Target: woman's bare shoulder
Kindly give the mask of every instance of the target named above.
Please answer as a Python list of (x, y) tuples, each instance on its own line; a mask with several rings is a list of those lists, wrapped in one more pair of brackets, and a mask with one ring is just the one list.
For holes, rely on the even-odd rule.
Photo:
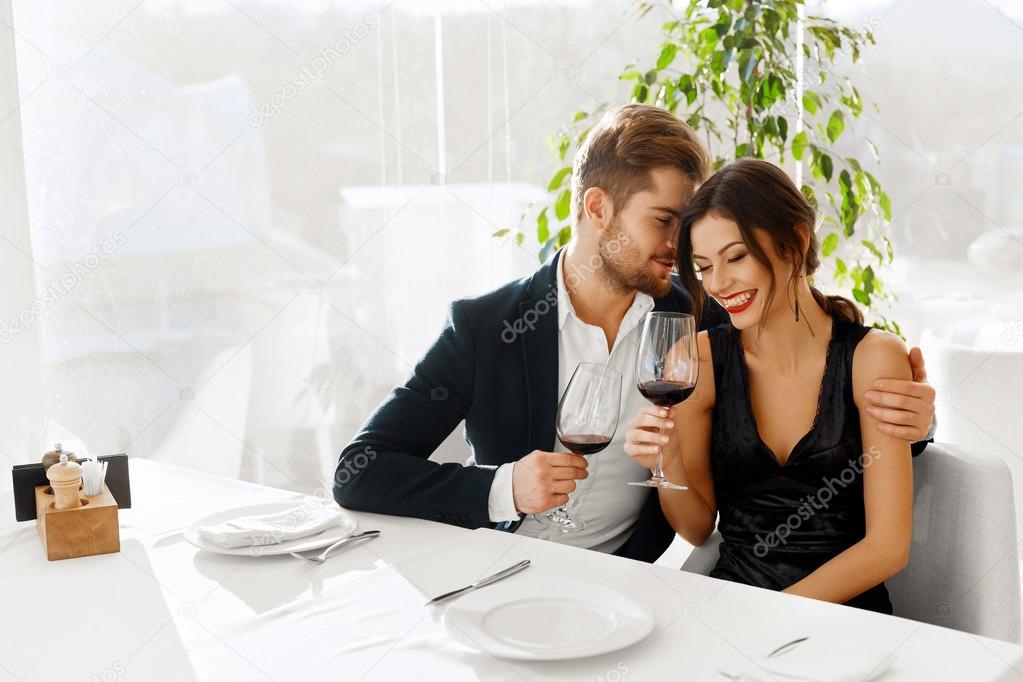
[(899, 337), (884, 330), (872, 329), (864, 337), (857, 346), (854, 354), (852, 370), (855, 394), (859, 403), (863, 392), (873, 385), (877, 379), (912, 379), (912, 373), (906, 345)]

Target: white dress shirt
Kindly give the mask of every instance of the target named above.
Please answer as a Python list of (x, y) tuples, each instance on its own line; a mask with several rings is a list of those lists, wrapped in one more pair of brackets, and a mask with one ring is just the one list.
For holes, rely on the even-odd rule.
[[(578, 481), (576, 490), (571, 494), (568, 510), (571, 517), (584, 521), (584, 530), (563, 532), (555, 528), (555, 524), (537, 521), (532, 515), (525, 517), (517, 533), (605, 552), (614, 552), (627, 540), (639, 516), (650, 488), (626, 485), (630, 481), (640, 481), (650, 477), (650, 471), (637, 463), (623, 451), (629, 422), (641, 408), (649, 404), (636, 389), (636, 360), (643, 319), (655, 304), (649, 295), (638, 292), (622, 321), (612, 349), (608, 352), (605, 334), (600, 327), (583, 322), (575, 313), (564, 282), (565, 255), (561, 255), (557, 270), (558, 312), (558, 395), (562, 397), (579, 362), (603, 363), (622, 374), (622, 398), (617, 431), (608, 447), (596, 454), (589, 455), (588, 478)], [(513, 462), (498, 467), (489, 496), (489, 515), (492, 522), (510, 521), (519, 518), (513, 500), (512, 477)], [(556, 438), (550, 451), (569, 452)]]

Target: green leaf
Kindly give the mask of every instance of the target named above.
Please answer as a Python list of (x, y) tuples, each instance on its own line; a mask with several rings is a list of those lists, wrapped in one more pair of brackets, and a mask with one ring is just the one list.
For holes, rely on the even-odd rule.
[(808, 142), (808, 138), (805, 131), (801, 131), (793, 137), (792, 144), (792, 152), (793, 156), (797, 161), (801, 161), (807, 148)]
[(833, 143), (840, 137), (844, 130), (844, 117), (840, 109), (836, 109), (831, 115), (827, 124), (827, 136), (831, 143)]
[(570, 213), (570, 204), (571, 196), (570, 191), (566, 189), (561, 192), (556, 201), (555, 206), (555, 215), (559, 221), (567, 219)]
[(879, 162), (880, 159), (878, 150), (876, 146), (869, 138), (866, 142), (871, 151), (875, 161)]
[(834, 279), (837, 284), (843, 285), (848, 276), (847, 266), (842, 259), (836, 257), (835, 262)]
[(572, 168), (569, 165), (561, 169), (554, 175), (549, 184), (547, 190), (548, 192), (552, 192), (560, 188), (567, 176), (572, 172)]
[(565, 226), (558, 232), (557, 239), (557, 245), (559, 248), (563, 246), (569, 242), (571, 238), (572, 231), (570, 226)]
[(570, 145), (570, 138), (566, 135), (561, 138), (558, 150), (559, 159), (564, 160)]
[(816, 115), (817, 112), (820, 105), (820, 99), (816, 92), (810, 91), (804, 91), (803, 98), (802, 98), (804, 110), (812, 115)]
[(788, 122), (784, 117), (779, 115), (777, 118), (777, 124), (779, 136), (784, 144), (787, 138), (788, 128)]
[(874, 243), (873, 241), (867, 240), (863, 240), (862, 243), (880, 262), (884, 262), (884, 256)]
[(822, 176), (825, 180), (830, 182), (833, 172), (833, 161), (829, 154), (821, 152), (815, 152), (815, 157), (812, 165), (815, 175)]
[(891, 222), (891, 200), (887, 193), (882, 191), (879, 198), (879, 203), (886, 221)]
[(644, 82), (648, 85), (653, 85), (657, 80), (658, 75), (656, 69), (652, 69), (647, 71), (644, 77)]
[(727, 70), (732, 58), (734, 51), (730, 49), (728, 50), (720, 50), (714, 52), (711, 61), (711, 68), (714, 73), (718, 74), (722, 74)]
[(497, 238), (503, 237), (510, 232), (510, 228), (505, 228), (495, 231), (492, 235), (492, 237)]
[(837, 233), (832, 232), (826, 236), (822, 243), (821, 250), (823, 256), (826, 257), (830, 256), (838, 246), (839, 240)]
[(811, 185), (805, 183), (801, 185), (800, 190), (804, 197), (810, 205), (816, 208), (817, 206), (817, 202), (816, 195), (814, 189)]
[(704, 29), (700, 32), (698, 37), (701, 44), (706, 48), (711, 48), (718, 42), (719, 38), (717, 31), (712, 27)]
[(678, 46), (673, 43), (668, 43), (664, 45), (656, 63), (656, 68), (659, 70), (663, 69), (670, 65), (675, 58), (677, 53)]
[(875, 274), (871, 266), (867, 266), (863, 271), (862, 275), (863, 285), (863, 291), (867, 294), (873, 293), (875, 289), (874, 285), (875, 283)]
[(859, 117), (862, 111), (863, 101), (856, 88), (849, 83), (850, 93), (841, 97), (841, 102), (849, 108), (854, 117)]
[(852, 292), (855, 300), (864, 305), (869, 307), (871, 299), (869, 295), (864, 291), (859, 288), (854, 288)]
[(583, 111), (577, 111), (573, 119), (573, 123), (575, 123), (586, 118), (588, 116), (587, 112)]
[(632, 98), (635, 102), (644, 103), (648, 96), (649, 92), (648, 85), (641, 83), (635, 86), (632, 92)]
[(739, 65), (739, 70), (740, 78), (743, 83), (749, 83), (752, 77), (752, 75), (758, 61), (757, 53), (753, 51), (747, 50), (743, 52), (743, 56), (740, 60)]
[(545, 243), (549, 238), (548, 216), (547, 215), (548, 208), (546, 207), (537, 215), (537, 235), (539, 244)]
[(677, 85), (679, 91), (685, 94), (688, 107), (696, 100), (697, 92), (691, 75), (685, 74), (679, 78)]
[(516, 234), (515, 239), (516, 244), (520, 246), (523, 244), (525, 235), (521, 232), (520, 232)]
[(839, 176), (839, 187), (843, 193), (850, 193), (852, 186), (852, 179), (848, 171), (848, 170), (843, 169)]

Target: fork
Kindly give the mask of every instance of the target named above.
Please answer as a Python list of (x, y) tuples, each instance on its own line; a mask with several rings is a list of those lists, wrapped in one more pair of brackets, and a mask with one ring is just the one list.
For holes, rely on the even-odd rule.
[(344, 545), (361, 540), (373, 538), (380, 535), (380, 530), (371, 530), (352, 535), (337, 542), (329, 546), (318, 555), (309, 557), (293, 552), (290, 555), (316, 565), (322, 564), (333, 550)]

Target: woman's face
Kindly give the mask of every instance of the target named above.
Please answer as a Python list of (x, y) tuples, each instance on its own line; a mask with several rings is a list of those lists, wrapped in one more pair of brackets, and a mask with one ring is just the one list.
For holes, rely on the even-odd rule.
[[(732, 325), (738, 329), (756, 328), (766, 317), (786, 308), (786, 297), (776, 290), (773, 297), (769, 296), (772, 289), (771, 272), (757, 261), (749, 251), (738, 225), (732, 220), (710, 213), (694, 223), (691, 232), (694, 265), (706, 291), (729, 313)], [(767, 255), (776, 276), (775, 288), (780, 288), (781, 283), (788, 282), (792, 267), (779, 258), (768, 235), (762, 229), (754, 229), (754, 235), (760, 247)], [(771, 310), (765, 311), (764, 307), (768, 299), (772, 300)]]

